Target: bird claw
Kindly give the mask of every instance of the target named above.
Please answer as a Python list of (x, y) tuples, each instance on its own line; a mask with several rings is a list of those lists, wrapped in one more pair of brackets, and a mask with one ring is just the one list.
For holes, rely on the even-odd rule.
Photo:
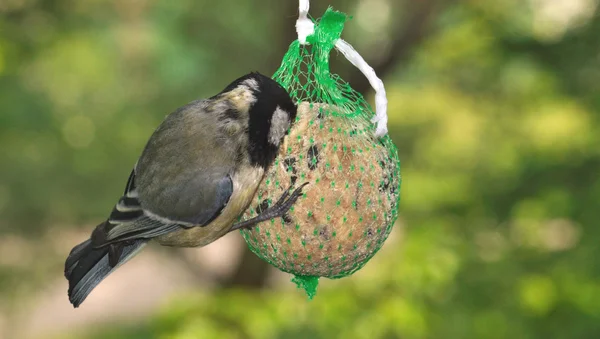
[(297, 188), (290, 194), (291, 186), (283, 193), (276, 203), (263, 211), (256, 217), (242, 222), (237, 223), (229, 230), (231, 231), (243, 228), (249, 229), (261, 222), (282, 216), (289, 211), (289, 210), (297, 200), (302, 194), (302, 190), (309, 182), (305, 182)]
[(266, 210), (267, 211), (271, 209), (277, 210), (281, 211), (281, 216), (287, 212), (293, 205), (302, 194), (302, 190), (309, 182), (305, 182), (293, 191), (289, 199), (287, 199), (292, 186), (289, 187), (282, 195), (274, 205)]

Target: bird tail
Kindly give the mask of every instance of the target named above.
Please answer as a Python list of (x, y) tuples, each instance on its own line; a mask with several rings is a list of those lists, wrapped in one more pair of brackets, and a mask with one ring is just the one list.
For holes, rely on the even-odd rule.
[[(87, 297), (90, 293), (100, 282), (117, 268), (126, 262), (138, 253), (146, 244), (147, 240), (136, 240), (125, 243), (110, 245), (99, 248), (94, 248), (90, 238), (84, 242), (74, 247), (65, 262), (65, 276), (69, 283), (68, 297), (74, 307), (78, 307)], [(111, 246), (120, 246), (118, 259), (115, 266), (109, 263), (109, 252), (111, 252)]]

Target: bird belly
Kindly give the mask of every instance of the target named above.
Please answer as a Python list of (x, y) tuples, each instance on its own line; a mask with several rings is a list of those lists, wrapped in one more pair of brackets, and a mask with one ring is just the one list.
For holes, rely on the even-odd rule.
[(190, 228), (185, 228), (157, 237), (155, 241), (164, 246), (187, 247), (200, 247), (211, 243), (228, 233), (232, 226), (249, 206), (264, 175), (264, 169), (256, 167), (251, 167), (247, 169), (237, 172), (232, 176), (233, 188), (233, 192), (227, 204), (216, 218), (210, 224), (203, 226), (194, 226)]

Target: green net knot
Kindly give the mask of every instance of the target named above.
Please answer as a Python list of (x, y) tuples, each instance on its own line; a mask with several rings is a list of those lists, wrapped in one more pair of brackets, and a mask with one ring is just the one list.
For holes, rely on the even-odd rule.
[(292, 278), (292, 282), (296, 284), (298, 288), (303, 289), (307, 295), (309, 300), (312, 300), (315, 295), (316, 295), (319, 277), (313, 276), (301, 276), (297, 275)]
[(338, 39), (340, 39), (345, 23), (347, 20), (348, 16), (342, 12), (336, 11), (329, 7), (316, 26), (314, 34), (307, 37), (307, 42), (313, 45), (319, 45), (323, 52), (329, 53), (334, 47)]

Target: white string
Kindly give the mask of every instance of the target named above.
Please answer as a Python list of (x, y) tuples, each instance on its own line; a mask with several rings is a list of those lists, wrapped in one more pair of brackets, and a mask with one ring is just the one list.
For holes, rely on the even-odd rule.
[(338, 39), (335, 45), (336, 49), (342, 53), (348, 60), (364, 74), (375, 91), (376, 115), (370, 120), (374, 123), (377, 123), (377, 127), (375, 133), (376, 137), (382, 137), (388, 133), (387, 124), (388, 120), (387, 111), (387, 107), (388, 103), (385, 89), (383, 81), (379, 78), (377, 76), (374, 70), (351, 45), (342, 39)]
[[(385, 88), (382, 80), (378, 78), (374, 70), (351, 45), (342, 39), (338, 39), (335, 45), (336, 49), (342, 53), (349, 61), (363, 73), (376, 93), (375, 98), (376, 110), (376, 114), (371, 121), (377, 124), (375, 133), (376, 137), (382, 137), (386, 135), (388, 131), (387, 126), (388, 119), (387, 112), (387, 107), (388, 103)], [(298, 36), (299, 44), (306, 44), (306, 38), (314, 33), (314, 24), (310, 18), (308, 18), (308, 13), (310, 5), (309, 0), (299, 0), (299, 17), (296, 23), (296, 29)]]
[(308, 16), (309, 6), (310, 8), (309, 0), (299, 0), (299, 17), (296, 23), (296, 29), (298, 36), (299, 43), (303, 45), (306, 44), (306, 38), (314, 33), (314, 24), (312, 20)]

